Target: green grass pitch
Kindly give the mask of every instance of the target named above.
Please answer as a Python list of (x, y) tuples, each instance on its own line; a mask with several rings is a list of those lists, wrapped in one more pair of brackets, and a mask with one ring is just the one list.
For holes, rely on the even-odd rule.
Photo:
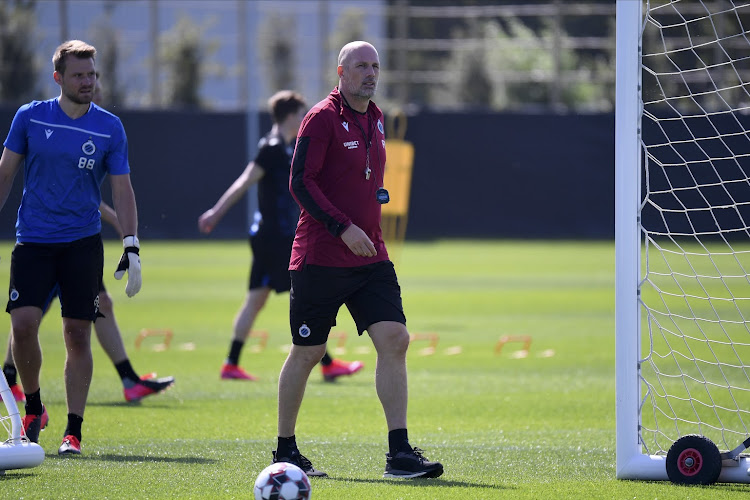
[[(297, 429), (299, 448), (331, 477), (312, 479), (313, 499), (362, 499), (729, 498), (748, 491), (744, 485), (717, 485), (698, 489), (660, 483), (615, 480), (614, 244), (610, 242), (568, 242), (442, 241), (406, 244), (400, 254), (398, 268), (410, 333), (426, 335), (413, 343), (408, 354), (410, 398), (409, 429), (412, 444), (423, 448), (427, 457), (444, 463), (446, 473), (439, 479), (402, 481), (382, 479), (387, 430), (374, 387), (375, 354), (368, 337), (357, 337), (345, 308), (334, 331), (347, 333), (342, 359), (364, 361), (364, 371), (333, 384), (324, 383), (317, 367), (309, 381)], [(106, 242), (105, 283), (115, 302), (115, 310), (132, 363), (139, 374), (152, 371), (177, 377), (174, 389), (134, 405), (125, 403), (117, 374), (93, 338), (95, 370), (83, 427), (83, 456), (59, 458), (56, 453), (66, 422), (62, 371), (64, 352), (57, 304), (43, 322), (40, 335), (43, 350), (42, 395), (52, 420), (39, 439), (47, 458), (38, 468), (9, 471), (0, 480), (0, 498), (250, 498), (256, 475), (269, 464), (276, 433), (276, 392), (278, 376), (288, 343), (288, 294), (272, 296), (254, 328), (270, 334), (263, 352), (244, 351), (241, 364), (261, 379), (252, 383), (219, 380), (219, 369), (228, 349), (233, 317), (245, 294), (249, 259), (247, 243), (241, 241), (143, 242), (143, 288), (138, 297), (127, 299), (123, 284), (111, 278), (120, 253), (117, 242)], [(149, 336), (136, 351), (135, 340), (143, 328), (174, 332), (168, 350), (154, 349), (164, 339)], [(497, 340), (505, 336), (531, 336), (529, 355), (520, 358), (521, 342), (509, 342), (496, 354)], [(12, 243), (0, 243), (0, 283), (7, 284)], [(424, 354), (432, 334), (439, 336), (433, 354)], [(9, 315), (3, 314), (0, 330), (8, 331)]]

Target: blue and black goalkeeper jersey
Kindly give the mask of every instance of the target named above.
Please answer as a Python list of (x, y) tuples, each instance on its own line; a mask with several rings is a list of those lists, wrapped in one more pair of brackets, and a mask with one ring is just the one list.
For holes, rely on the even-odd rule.
[(25, 156), (23, 197), (18, 212), (16, 235), (18, 242), (56, 243), (73, 241), (99, 233), (101, 229), (99, 206), (101, 202), (100, 185), (107, 174), (120, 175), (129, 173), (127, 138), (123, 127), (118, 117), (92, 103), (87, 114), (72, 120), (61, 108), (56, 98), (44, 101), (34, 101), (19, 108), (14, 118), (4, 146), (15, 153)]

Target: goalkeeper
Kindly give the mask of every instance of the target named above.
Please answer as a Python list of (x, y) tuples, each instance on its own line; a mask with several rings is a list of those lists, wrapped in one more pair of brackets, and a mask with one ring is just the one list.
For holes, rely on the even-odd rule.
[[(158, 394), (171, 387), (175, 381), (173, 376), (156, 379), (154, 374), (139, 376), (133, 368), (125, 349), (117, 322), (114, 316), (112, 300), (102, 282), (99, 294), (99, 308), (100, 314), (94, 323), (94, 328), (98, 341), (110, 359), (120, 377), (123, 388), (123, 394), (127, 402), (136, 402), (147, 396)], [(8, 347), (5, 361), (3, 365), (3, 372), (16, 401), (25, 403), (25, 396), (21, 387), (17, 382), (17, 372), (12, 355), (11, 344), (12, 329), (8, 341)], [(114, 210), (103, 201), (100, 206), (100, 211), (103, 219), (114, 227), (122, 238), (122, 233)], [(44, 309), (45, 314), (52, 300), (59, 294), (59, 287), (56, 286), (52, 296)]]
[(52, 59), (54, 68), (53, 78), (61, 89), (59, 97), (43, 101), (33, 101), (19, 108), (11, 124), (0, 162), (0, 208), (4, 207), (16, 173), (24, 165), (24, 190), (16, 226), (17, 243), (12, 253), (8, 305), (13, 333), (13, 354), (26, 397), (24, 431), (30, 441), (37, 442), (44, 423), (44, 412), (39, 383), (42, 355), (38, 336), (44, 307), (55, 285), (59, 285), (62, 309), (63, 336), (66, 345), (65, 380), (68, 421), (58, 454), (81, 454), (82, 424), (93, 368), (90, 340), (92, 322), (96, 320), (103, 269), (103, 245), (101, 235), (101, 183), (109, 173), (115, 211), (125, 236), (123, 240), (124, 251), (115, 275), (120, 279), (127, 272), (126, 294), (131, 297), (140, 292), (141, 282), (136, 202), (131, 182), (126, 133), (119, 118), (93, 103), (96, 82), (95, 47), (79, 40), (70, 40), (58, 46)]
[[(99, 309), (101, 313), (94, 323), (94, 328), (98, 341), (112, 362), (120, 377), (123, 387), (123, 393), (126, 401), (131, 402), (139, 401), (145, 397), (163, 392), (174, 384), (174, 377), (167, 377), (156, 379), (154, 374), (148, 374), (141, 377), (136, 373), (131, 364), (124, 346), (118, 325), (114, 317), (112, 301), (102, 282), (99, 294)], [(25, 396), (21, 387), (17, 382), (17, 372), (12, 355), (11, 343), (12, 329), (8, 341), (8, 346), (3, 371), (14, 398), (18, 402), (25, 402)], [(112, 226), (122, 238), (123, 234), (114, 209), (102, 201), (99, 208), (103, 220)], [(100, 106), (103, 98), (103, 91), (99, 74), (97, 71), (93, 102)], [(44, 309), (45, 313), (55, 295), (59, 295), (59, 287), (56, 287), (52, 297)]]

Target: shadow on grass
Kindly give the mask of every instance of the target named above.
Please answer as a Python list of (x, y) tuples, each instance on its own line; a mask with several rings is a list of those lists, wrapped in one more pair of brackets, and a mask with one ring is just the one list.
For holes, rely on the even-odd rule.
[(355, 373), (354, 378), (347, 377), (342, 380), (338, 380), (342, 377), (340, 377), (331, 381), (326, 381), (322, 378), (316, 378), (311, 375), (308, 384), (313, 385), (332, 387), (344, 387), (349, 386), (353, 387), (366, 386), (374, 386), (374, 381), (372, 377), (363, 377)]
[(33, 477), (35, 474), (28, 472), (17, 472), (17, 470), (7, 470), (5, 474), (0, 476), (0, 482), (14, 480), (23, 480), (30, 477)]
[(717, 483), (717, 484), (709, 486), (703, 488), (710, 488), (715, 489), (718, 491), (724, 491), (742, 493), (747, 494), (750, 490), (750, 485), (743, 483)]
[[(501, 489), (507, 490), (518, 489), (514, 486), (494, 485), (453, 480), (447, 480), (439, 478), (431, 479), (412, 479), (408, 480), (402, 479), (370, 479), (329, 477), (324, 478), (320, 478), (324, 481), (333, 481), (357, 483), (362, 483), (381, 484), (417, 487), (433, 486), (434, 487), (465, 487), (496, 490)], [(317, 478), (314, 478), (313, 483)]]
[[(104, 401), (92, 402), (90, 401), (86, 403), (86, 407), (101, 407), (124, 408), (141, 408), (141, 401), (125, 402), (127, 401)], [(174, 409), (176, 405), (171, 401), (166, 401), (163, 403), (150, 400), (149, 403), (149, 408), (167, 408)]]
[(49, 453), (45, 455), (47, 459), (58, 460), (92, 460), (101, 461), (120, 462), (124, 463), (131, 462), (155, 462), (170, 463), (191, 464), (208, 465), (217, 463), (219, 460), (197, 457), (165, 457), (153, 456), (131, 455), (103, 454), (90, 454), (60, 456), (54, 453)]

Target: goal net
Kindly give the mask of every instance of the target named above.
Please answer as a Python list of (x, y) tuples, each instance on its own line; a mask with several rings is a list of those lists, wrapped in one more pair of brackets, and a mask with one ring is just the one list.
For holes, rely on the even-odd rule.
[(22, 433), (22, 420), (13, 395), (3, 374), (0, 372), (0, 397), (2, 401), (0, 405), (0, 424), (2, 424), (4, 441), (0, 442), (0, 475), (4, 474), (5, 470), (35, 467), (43, 461), (45, 455), (43, 449), (38, 444), (28, 442)]
[[(739, 448), (750, 434), (750, 2), (723, 0), (618, 0), (617, 17), (616, 203), (617, 355), (617, 458), (618, 478), (667, 479), (665, 464), (667, 452), (680, 437), (695, 434), (709, 438), (722, 452)], [(735, 456), (728, 460), (725, 454), (720, 480), (750, 482), (745, 456)]]

